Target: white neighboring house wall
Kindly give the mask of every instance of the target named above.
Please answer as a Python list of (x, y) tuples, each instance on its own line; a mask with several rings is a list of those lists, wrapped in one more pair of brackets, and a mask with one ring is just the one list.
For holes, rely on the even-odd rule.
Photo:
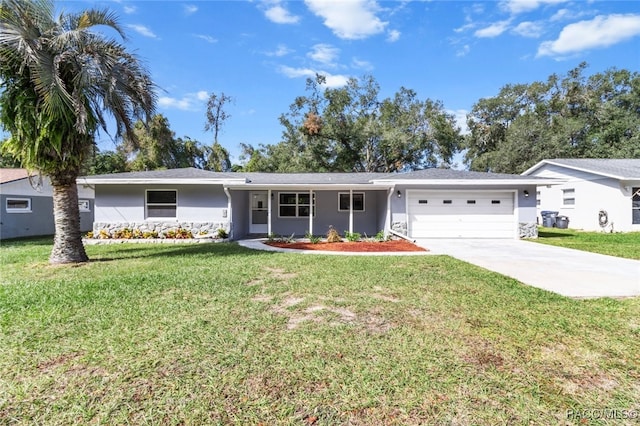
[[(622, 182), (618, 179), (550, 164), (545, 164), (529, 175), (564, 180), (562, 184), (537, 187), (539, 204), (537, 210), (539, 220), (542, 225), (540, 211), (558, 211), (560, 215), (567, 216), (569, 220), (569, 228), (591, 231), (619, 231), (623, 232), (640, 231), (640, 225), (632, 224), (632, 212), (631, 191), (633, 187), (640, 187), (640, 182)], [(606, 211), (609, 224), (604, 228), (599, 225), (599, 211)], [(571, 205), (570, 198), (574, 199)]]

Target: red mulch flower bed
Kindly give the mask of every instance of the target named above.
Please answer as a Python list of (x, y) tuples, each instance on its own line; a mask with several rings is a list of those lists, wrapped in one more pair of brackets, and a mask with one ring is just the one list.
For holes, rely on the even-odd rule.
[(417, 252), (426, 250), (406, 240), (389, 240), (391, 241), (377, 242), (362, 241), (358, 242), (344, 242), (334, 243), (320, 242), (315, 244), (308, 242), (304, 242), (298, 241), (289, 243), (285, 242), (265, 242), (265, 244), (276, 247), (282, 248), (304, 250), (338, 251), (345, 252)]

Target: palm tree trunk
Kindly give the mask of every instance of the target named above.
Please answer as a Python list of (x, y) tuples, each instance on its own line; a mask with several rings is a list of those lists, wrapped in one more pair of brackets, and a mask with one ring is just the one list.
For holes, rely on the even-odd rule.
[(88, 257), (85, 251), (80, 230), (80, 215), (78, 203), (78, 197), (77, 186), (75, 182), (68, 184), (57, 184), (53, 183), (53, 202), (55, 229), (54, 246), (49, 260), (51, 264), (79, 263), (88, 261)]

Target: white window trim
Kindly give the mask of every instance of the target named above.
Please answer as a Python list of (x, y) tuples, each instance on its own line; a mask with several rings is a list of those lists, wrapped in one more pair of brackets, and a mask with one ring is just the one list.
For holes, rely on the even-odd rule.
[[(566, 189), (562, 189), (562, 207), (565, 208), (575, 208), (576, 200), (576, 193), (575, 188), (564, 188)], [(573, 204), (569, 204), (568, 205), (567, 200), (573, 200)]]
[[(298, 201), (300, 195), (310, 195), (310, 193), (305, 191), (283, 191), (278, 193), (278, 205), (277, 209), (278, 213), (278, 218), (285, 219), (306, 219), (310, 216), (299, 216), (299, 207), (309, 206), (312, 214), (312, 217), (316, 217), (316, 212), (315, 193), (311, 196), (310, 203), (312, 204), (300, 204)], [(280, 201), (280, 196), (283, 194), (296, 194), (296, 204), (282, 204)], [(281, 215), (280, 206), (286, 206), (291, 207), (295, 206), (296, 216)]]
[[(169, 221), (173, 219), (173, 220), (177, 220), (178, 210), (178, 191), (175, 189), (145, 189), (145, 220), (156, 221), (161, 221), (165, 220)], [(148, 192), (161, 192), (164, 191), (171, 191), (175, 192), (176, 196), (176, 203), (151, 203), (152, 206), (175, 206), (176, 212), (174, 217), (167, 217), (149, 216), (148, 207)]]
[[(5, 203), (5, 209), (7, 213), (32, 213), (32, 205), (31, 198), (15, 197), (7, 197)], [(10, 208), (9, 205), (9, 201), (18, 201), (22, 202), (26, 201), (27, 203), (27, 208)]]
[[(366, 198), (364, 197), (366, 197), (364, 192), (353, 192), (353, 196), (355, 197), (357, 195), (362, 195), (362, 206), (363, 206), (362, 210), (353, 209), (353, 213), (361, 213), (365, 212), (366, 208), (366, 201), (365, 203)], [(338, 211), (341, 212), (348, 212), (351, 210), (349, 209), (341, 209), (340, 206), (340, 199), (341, 195), (345, 195), (348, 196), (351, 194), (348, 192), (338, 192)]]
[[(90, 200), (86, 199), (80, 199), (78, 200), (79, 210), (81, 212), (90, 212), (91, 210), (90, 205), (91, 207)], [(83, 206), (86, 205), (86, 207)]]

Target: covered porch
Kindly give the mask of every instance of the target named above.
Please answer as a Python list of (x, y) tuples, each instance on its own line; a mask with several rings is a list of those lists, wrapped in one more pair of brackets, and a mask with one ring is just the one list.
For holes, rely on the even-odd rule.
[(359, 187), (351, 185), (347, 187), (336, 188), (300, 186), (275, 187), (229, 188), (231, 202), (234, 239), (250, 236), (262, 236), (273, 235), (302, 237), (308, 234), (321, 236), (326, 234), (331, 226), (342, 235), (346, 232), (374, 235), (381, 230), (386, 230), (389, 226), (388, 198), (391, 191), (386, 187), (373, 189), (371, 184)]

